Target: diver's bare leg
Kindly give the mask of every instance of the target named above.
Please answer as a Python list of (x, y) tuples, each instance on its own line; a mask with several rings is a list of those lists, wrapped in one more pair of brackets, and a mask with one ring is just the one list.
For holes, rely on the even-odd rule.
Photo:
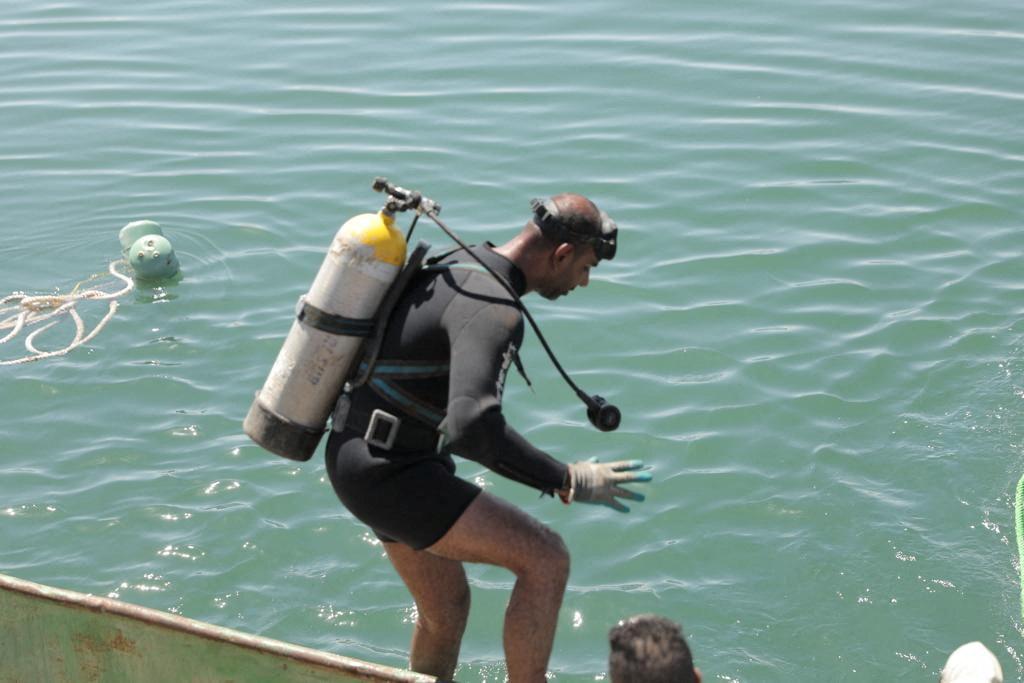
[(505, 615), (504, 632), (504, 647), (510, 683), (541, 683), (546, 681), (547, 666), (553, 645), (558, 615), (569, 573), (569, 555), (564, 543), (559, 535), (511, 504), (482, 491), (453, 526), (437, 543), (427, 549), (429, 553), (452, 560), (493, 564), (507, 568), (515, 574), (516, 580)]
[(470, 593), (464, 570), (461, 562), (414, 549), (400, 543), (385, 543), (384, 546), (391, 562), (410, 591), (416, 603), (417, 617), (411, 644), (410, 663), (412, 670), (448, 680), (452, 679), (457, 663), (460, 646), (470, 607)]

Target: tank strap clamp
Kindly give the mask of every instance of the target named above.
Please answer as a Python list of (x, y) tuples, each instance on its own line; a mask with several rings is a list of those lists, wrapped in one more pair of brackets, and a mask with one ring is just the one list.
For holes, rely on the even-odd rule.
[(341, 316), (329, 313), (311, 304), (302, 297), (299, 301), (297, 319), (302, 323), (318, 330), (332, 334), (355, 337), (368, 337), (373, 334), (375, 323), (375, 318), (358, 319)]

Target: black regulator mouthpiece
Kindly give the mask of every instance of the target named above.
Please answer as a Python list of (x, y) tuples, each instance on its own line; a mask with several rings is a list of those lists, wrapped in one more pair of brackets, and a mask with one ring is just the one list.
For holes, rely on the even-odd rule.
[(619, 427), (621, 420), (621, 412), (616, 406), (607, 402), (607, 400), (596, 394), (588, 397), (584, 402), (587, 404), (587, 416), (592, 425), (601, 431), (606, 432), (614, 431)]

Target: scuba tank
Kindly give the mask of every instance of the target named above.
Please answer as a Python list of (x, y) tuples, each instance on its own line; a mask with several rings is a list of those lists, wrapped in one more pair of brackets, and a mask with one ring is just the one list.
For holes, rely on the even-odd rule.
[(308, 293), (299, 299), (294, 322), (262, 388), (257, 394), (244, 421), (244, 432), (266, 450), (290, 459), (301, 461), (309, 460), (324, 433), (327, 420), (346, 380), (359, 359), (365, 339), (374, 335), (381, 303), (401, 272), (406, 259), (406, 240), (395, 226), (394, 212), (403, 208), (390, 202), (379, 212), (358, 215), (345, 222), (337, 232)]

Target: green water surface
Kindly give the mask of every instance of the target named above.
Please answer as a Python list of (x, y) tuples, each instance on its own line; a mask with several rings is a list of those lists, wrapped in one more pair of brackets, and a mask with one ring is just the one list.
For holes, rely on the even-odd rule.
[[(132, 219), (158, 220), (179, 252), (182, 281), (134, 291), (97, 339), (63, 358), (0, 369), (0, 571), (30, 580), (121, 599), (333, 652), (403, 666), (415, 613), (410, 599), (375, 540), (334, 498), (319, 454), (302, 466), (264, 453), (241, 433), (241, 422), (337, 227), (351, 215), (379, 208), (369, 181), (381, 174), (440, 200), (448, 223), (472, 241), (507, 239), (527, 220), (529, 197), (571, 190), (591, 195), (621, 226), (619, 257), (596, 270), (590, 286), (559, 302), (531, 301), (533, 312), (579, 383), (621, 405), (624, 426), (613, 434), (597, 433), (528, 333), (524, 358), (536, 389), (512, 378), (504, 401), (510, 422), (559, 459), (643, 457), (656, 477), (630, 515), (554, 501), (464, 461), (459, 472), (532, 513), (564, 535), (574, 562), (550, 668), (553, 681), (604, 680), (609, 627), (636, 612), (659, 612), (682, 622), (707, 681), (932, 681), (954, 647), (977, 638), (998, 654), (1008, 681), (1022, 679), (1020, 595), (1012, 506), (1024, 454), (1024, 211), (1024, 11), (1010, 0), (970, 2), (591, 2), (303, 3), (7, 0), (0, 8), (0, 292), (65, 293), (119, 256), (117, 230)], [(504, 680), (500, 630), (513, 578), (503, 569), (472, 567), (473, 610), (457, 677), (467, 682)], [(40, 347), (59, 348), (74, 334), (70, 322), (39, 337)], [(0, 347), (0, 360), (23, 356), (23, 337)], [(417, 235), (443, 246), (444, 237), (423, 225)], [(80, 310), (93, 323), (106, 309), (97, 304)]]

